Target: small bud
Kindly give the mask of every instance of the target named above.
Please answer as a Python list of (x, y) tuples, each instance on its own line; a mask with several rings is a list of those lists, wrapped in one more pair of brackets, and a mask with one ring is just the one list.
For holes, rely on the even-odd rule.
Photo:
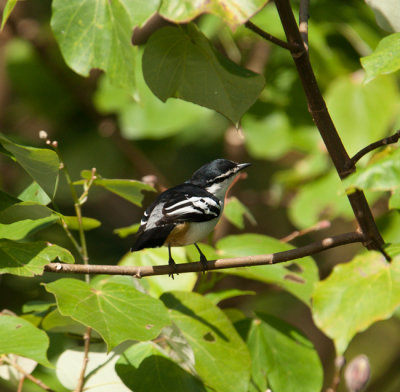
[(46, 131), (42, 130), (40, 130), (39, 133), (39, 138), (42, 139), (47, 139), (48, 137), (48, 135)]
[(359, 392), (363, 390), (368, 382), (370, 377), (370, 364), (367, 356), (362, 354), (354, 358), (353, 358), (346, 368), (344, 376), (347, 387), (350, 392)]
[(50, 144), (55, 148), (59, 147), (58, 146), (58, 142), (56, 141), (54, 141)]
[(46, 144), (49, 145), (51, 144), (51, 141), (50, 140), (46, 140)]

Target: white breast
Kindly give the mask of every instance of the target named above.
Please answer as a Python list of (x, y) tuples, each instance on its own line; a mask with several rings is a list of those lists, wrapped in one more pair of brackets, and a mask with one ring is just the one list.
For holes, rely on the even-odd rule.
[(211, 220), (203, 222), (195, 222), (191, 223), (189, 228), (185, 235), (185, 242), (181, 245), (187, 245), (192, 244), (201, 240), (205, 238), (214, 228), (218, 221), (218, 218), (216, 218)]

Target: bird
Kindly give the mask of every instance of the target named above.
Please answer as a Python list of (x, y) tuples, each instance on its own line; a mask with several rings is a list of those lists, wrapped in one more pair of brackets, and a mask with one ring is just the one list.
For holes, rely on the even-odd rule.
[(196, 170), (190, 179), (179, 185), (168, 189), (160, 194), (155, 200), (145, 211), (140, 223), (134, 244), (130, 251), (136, 251), (146, 248), (168, 246), (168, 264), (173, 267), (175, 272), (168, 275), (173, 279), (176, 272), (176, 264), (171, 253), (171, 247), (193, 244), (198, 250), (204, 273), (207, 269), (207, 260), (197, 243), (208, 235), (219, 221), (223, 211), (226, 192), (239, 172), (251, 165), (251, 163), (238, 163), (225, 159), (215, 159)]

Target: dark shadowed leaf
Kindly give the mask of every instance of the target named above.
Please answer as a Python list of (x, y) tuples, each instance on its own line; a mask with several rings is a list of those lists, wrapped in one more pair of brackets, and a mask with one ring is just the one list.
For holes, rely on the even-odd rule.
[(163, 101), (171, 97), (183, 99), (214, 110), (224, 115), (234, 123), (238, 122), (244, 113), (253, 105), (264, 86), (264, 80), (263, 76), (242, 68), (217, 52), (205, 36), (192, 23), (185, 27), (166, 27), (159, 30), (151, 36), (146, 46), (143, 57), (143, 71), (146, 82), (155, 95)]

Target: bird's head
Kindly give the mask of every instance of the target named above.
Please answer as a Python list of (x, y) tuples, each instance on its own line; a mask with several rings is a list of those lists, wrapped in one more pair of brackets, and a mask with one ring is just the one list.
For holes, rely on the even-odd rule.
[(203, 188), (217, 197), (223, 200), (225, 194), (229, 186), (240, 171), (252, 164), (248, 163), (238, 163), (224, 159), (217, 159), (202, 166), (196, 171), (188, 182)]

